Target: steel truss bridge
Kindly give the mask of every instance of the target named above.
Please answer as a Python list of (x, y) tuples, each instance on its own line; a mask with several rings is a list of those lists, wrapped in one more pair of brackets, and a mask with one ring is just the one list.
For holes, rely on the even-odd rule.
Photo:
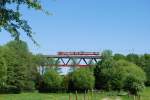
[(46, 55), (47, 59), (55, 59), (55, 64), (51, 65), (48, 66), (52, 66), (65, 67), (69, 67), (73, 66), (78, 67), (82, 67), (93, 66), (98, 63), (98, 61), (102, 60), (101, 59), (101, 56), (99, 52), (58, 52), (57, 55)]

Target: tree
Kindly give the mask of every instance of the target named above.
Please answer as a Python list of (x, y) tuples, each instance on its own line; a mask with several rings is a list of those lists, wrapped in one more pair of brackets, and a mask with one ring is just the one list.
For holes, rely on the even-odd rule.
[(110, 90), (111, 87), (109, 87), (109, 82), (107, 85), (108, 79), (107, 75), (110, 76), (111, 76), (112, 73), (108, 72), (111, 71), (111, 70), (114, 65), (114, 60), (112, 59), (104, 59), (100, 61), (96, 66), (94, 70), (95, 82), (95, 88), (98, 89), (105, 89)]
[(62, 78), (56, 70), (51, 69), (51, 70), (46, 71), (43, 76), (43, 83), (39, 85), (39, 92), (57, 92), (61, 89), (62, 79)]
[[(0, 32), (2, 28), (9, 32), (11, 35), (11, 36), (15, 38), (15, 40), (19, 40), (20, 35), (21, 33), (19, 32), (23, 31), (27, 34), (28, 38), (29, 36), (33, 42), (36, 43), (36, 42), (33, 38), (33, 34), (32, 29), (28, 24), (26, 20), (23, 19), (21, 15), (21, 11), (19, 10), (21, 6), (26, 6), (28, 8), (32, 8), (36, 10), (39, 10), (44, 11), (40, 3), (40, 0), (0, 0)], [(13, 8), (8, 7), (10, 6), (13, 5)]]
[(33, 90), (34, 88), (34, 82), (32, 80), (32, 75), (33, 77), (32, 71), (32, 67), (33, 69), (31, 58), (32, 54), (28, 51), (28, 48), (26, 43), (22, 41), (12, 41), (8, 43), (7, 43), (5, 47), (4, 45), (4, 55), (7, 65), (7, 84), (8, 88), (10, 87), (14, 87), (20, 90)]
[(130, 94), (137, 95), (143, 90), (145, 86), (144, 83), (146, 80), (145, 72), (139, 67), (138, 67), (135, 65), (131, 66), (128, 67), (131, 67), (127, 69), (128, 74), (125, 81), (124, 86), (124, 88), (127, 92), (128, 90)]
[(95, 82), (95, 87), (96, 89), (100, 89), (104, 88), (105, 82), (103, 78), (101, 73), (103, 68), (109, 68), (113, 66), (114, 62), (112, 54), (112, 51), (108, 50), (106, 50), (102, 52), (102, 59), (103, 60), (99, 61), (94, 70)]
[(137, 65), (139, 65), (140, 60), (139, 62), (140, 58), (139, 55), (135, 54), (129, 54), (126, 56), (126, 60), (127, 60), (136, 64)]
[[(113, 64), (112, 61), (106, 62), (105, 61), (101, 62), (95, 70), (97, 80), (99, 80), (97, 84), (96, 83), (96, 88), (100, 89), (111, 90), (117, 90), (119, 91), (123, 89), (127, 91), (132, 94), (137, 95), (144, 87), (144, 83), (146, 80), (145, 72), (139, 67), (135, 64), (124, 60), (119, 60), (117, 61), (113, 61)], [(97, 74), (96, 72), (97, 70)]]
[(147, 78), (146, 85), (149, 86), (150, 86), (150, 54), (145, 54), (141, 56), (139, 62), (140, 63), (139, 66), (145, 71)]
[(70, 75), (64, 75), (63, 78), (62, 85), (61, 83), (62, 89), (62, 91), (68, 92), (69, 91), (69, 87)]
[(1, 46), (0, 48), (0, 88), (2, 88), (6, 87), (7, 73), (7, 69), (6, 62), (3, 56), (3, 50)]
[(78, 69), (71, 73), (69, 77), (70, 77), (69, 86), (69, 90), (75, 91), (76, 90), (83, 91), (91, 89), (95, 88), (94, 87), (95, 79), (92, 72), (88, 69), (84, 68), (82, 69)]
[(116, 60), (126, 59), (126, 57), (122, 54), (117, 54), (119, 53), (115, 54), (113, 57), (115, 61)]
[(111, 60), (112, 56), (112, 51), (110, 50), (104, 50), (101, 54), (102, 58), (105, 59), (109, 59), (110, 58)]
[(136, 95), (141, 91), (142, 91), (144, 87), (144, 83), (146, 80), (145, 72), (138, 66), (135, 64), (124, 60), (120, 60), (116, 62), (116, 66), (121, 66), (122, 68), (123, 71), (124, 69), (124, 74), (123, 78), (125, 79), (123, 83), (124, 83), (124, 84), (123, 88), (130, 93)]

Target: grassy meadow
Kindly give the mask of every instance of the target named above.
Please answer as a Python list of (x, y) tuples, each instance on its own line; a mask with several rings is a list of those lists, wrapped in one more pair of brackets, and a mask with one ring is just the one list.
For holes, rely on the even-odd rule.
[[(46, 93), (48, 94), (44, 93), (46, 94), (42, 93), (38, 93), (36, 92), (34, 93), (29, 93), (13, 94), (1, 94), (0, 96), (0, 100), (69, 100), (69, 94), (67, 93)], [(125, 96), (117, 96), (117, 93), (113, 92), (101, 92), (97, 93), (93, 93), (95, 94), (89, 93), (86, 95), (82, 94), (78, 94), (78, 98), (77, 100), (133, 100), (133, 99), (132, 95), (131, 97)], [(145, 88), (145, 89), (141, 94), (141, 100), (150, 100), (150, 88)], [(71, 95), (70, 93), (70, 100), (76, 100), (76, 96), (76, 95), (72, 93)]]

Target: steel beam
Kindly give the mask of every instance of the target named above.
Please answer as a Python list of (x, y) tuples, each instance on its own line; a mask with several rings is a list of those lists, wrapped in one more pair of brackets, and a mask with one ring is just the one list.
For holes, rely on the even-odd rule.
[[(93, 65), (98, 63), (98, 59), (99, 61), (102, 57), (99, 55), (45, 55), (45, 58), (46, 56), (49, 60), (49, 58), (53, 58), (56, 59), (55, 65), (49, 65), (52, 66), (66, 67), (73, 66), (82, 67), (91, 66), (95, 66)], [(69, 63), (72, 59), (73, 63), (74, 64), (69, 64)], [(77, 63), (74, 62), (74, 59), (77, 59)], [(63, 60), (68, 59), (68, 60), (65, 64), (65, 61)], [(85, 64), (82, 64), (81, 61), (83, 60)], [(63, 63), (61, 65), (59, 62), (59, 61)], [(89, 62), (86, 61), (89, 60)], [(92, 64), (93, 61), (94, 64)]]

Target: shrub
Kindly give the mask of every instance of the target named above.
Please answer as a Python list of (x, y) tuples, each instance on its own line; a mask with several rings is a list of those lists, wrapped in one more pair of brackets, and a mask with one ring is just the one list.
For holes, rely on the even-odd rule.
[(19, 87), (13, 86), (8, 86), (0, 88), (0, 94), (4, 94), (8, 93), (13, 94), (11, 93), (16, 94), (21, 93), (21, 89)]
[(127, 59), (125, 58), (127, 57), (122, 54), (116, 53), (118, 54), (116, 54), (113, 56), (114, 60), (121, 60), (122, 59), (123, 60)]
[(57, 92), (61, 89), (62, 79), (60, 75), (59, 76), (58, 72), (52, 69), (51, 69), (46, 72), (45, 73), (43, 77), (43, 81), (41, 81), (39, 89), (40, 92)]
[(125, 60), (121, 60), (117, 62), (116, 61), (116, 66), (122, 66), (122, 67), (125, 72), (124, 78), (125, 76), (124, 84), (124, 88), (127, 92), (128, 91), (132, 94), (137, 95), (144, 87), (144, 82), (146, 81), (146, 77), (145, 73), (141, 68), (134, 64), (126, 61)]
[(109, 84), (111, 84), (107, 81), (109, 80), (111, 76), (111, 72), (113, 72), (111, 70), (114, 65), (114, 60), (110, 57), (111, 58), (106, 58), (101, 60), (96, 66), (94, 70), (95, 82), (95, 88), (98, 89), (108, 89), (108, 91), (110, 87)]
[(146, 86), (150, 86), (150, 54), (145, 54), (141, 56), (140, 59), (140, 64), (139, 64), (141, 68), (145, 71), (147, 78), (146, 83), (145, 81)]
[(63, 80), (61, 85), (62, 87), (62, 91), (67, 92), (68, 92), (69, 81), (70, 81), (69, 75), (67, 75), (63, 77)]
[(90, 72), (90, 70), (86, 68), (81, 69), (75, 70), (72, 74), (71, 72), (69, 84), (69, 89), (73, 91), (77, 90), (82, 92), (83, 91), (90, 89), (93, 89), (94, 87), (95, 79), (92, 72)]
[(134, 65), (127, 66), (126, 70), (127, 74), (126, 79), (124, 84), (124, 88), (125, 90), (130, 92), (132, 94), (137, 95), (141, 90), (142, 92), (142, 90), (144, 87), (144, 83), (146, 80), (146, 76), (144, 71), (139, 67), (133, 64)]
[(128, 61), (133, 63), (139, 65), (140, 59), (139, 55), (131, 53), (132, 54), (128, 54), (126, 57), (126, 61), (127, 59)]
[(26, 86), (23, 87), (23, 91), (33, 92), (35, 89), (35, 83), (32, 81), (25, 81), (24, 84)]
[(3, 57), (2, 58), (0, 54), (0, 88), (2, 88), (6, 86), (7, 72), (7, 68), (5, 59)]
[(126, 73), (124, 69), (124, 67), (120, 66), (116, 66), (114, 60), (105, 61), (107, 60), (103, 61), (98, 65), (97, 66), (95, 69), (95, 74), (98, 81), (96, 85), (95, 83), (97, 89), (112, 90), (116, 90), (120, 91), (123, 87), (123, 83), (125, 79), (125, 75)]
[(120, 91), (123, 87), (123, 84), (125, 83), (123, 83), (125, 79), (125, 76), (126, 72), (122, 69), (122, 66), (114, 66), (112, 67), (107, 69), (103, 68), (105, 69), (102, 69), (102, 73), (101, 73), (103, 77), (104, 80), (105, 78), (104, 83), (105, 83), (103, 87), (104, 89), (109, 90), (116, 90)]
[(113, 62), (114, 64), (110, 61), (106, 63), (107, 62), (103, 61), (96, 66), (102, 66), (100, 67), (95, 67), (98, 69), (97, 74), (98, 75), (99, 75), (98, 79), (100, 79), (100, 84), (96, 84), (99, 85), (100, 85), (101, 89), (110, 90), (118, 90), (120, 91), (122, 89), (126, 89), (124, 90), (131, 92), (129, 93), (137, 95), (144, 87), (144, 84), (145, 80), (146, 80), (144, 71), (141, 68), (134, 64), (126, 61), (124, 60), (120, 60)]
[[(4, 46), (3, 45), (2, 52), (2, 56), (1, 58), (0, 56), (1, 61), (0, 62), (2, 62), (2, 58), (4, 59), (4, 62), (0, 64), (0, 68), (2, 64), (3, 66), (3, 71), (2, 69), (3, 75), (3, 85), (5, 82), (5, 87), (9, 88), (13, 87), (18, 88), (22, 91), (23, 91), (23, 90), (28, 88), (33, 89), (34, 87), (35, 86), (30, 84), (31, 81), (32, 83), (32, 78), (33, 74), (31, 69), (33, 68), (32, 58), (32, 54), (29, 51), (26, 43), (22, 41), (12, 41), (8, 43)], [(6, 67), (4, 67), (4, 66), (6, 62)], [(11, 87), (7, 87), (7, 86), (11, 86)], [(1, 82), (1, 77), (0, 80)], [(30, 86), (34, 86), (32, 87)]]

